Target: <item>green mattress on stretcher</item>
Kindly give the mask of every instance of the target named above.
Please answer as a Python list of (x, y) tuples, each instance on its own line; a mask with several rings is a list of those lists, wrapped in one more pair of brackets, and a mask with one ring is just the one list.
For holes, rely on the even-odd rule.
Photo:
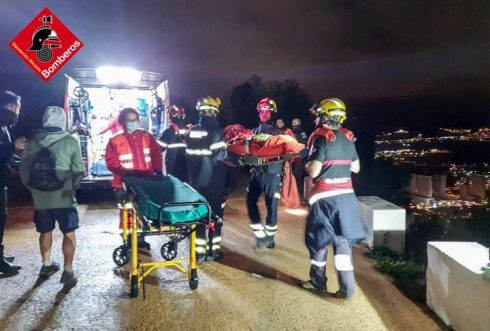
[[(138, 207), (138, 211), (143, 214), (146, 218), (156, 221), (160, 221), (166, 224), (187, 223), (197, 222), (203, 219), (209, 218), (206, 199), (192, 188), (175, 177), (169, 175), (160, 177), (139, 177), (127, 176), (123, 178), (126, 189), (135, 193), (136, 201)], [(177, 206), (163, 206), (169, 203), (181, 203)], [(193, 205), (189, 203), (202, 201), (205, 204)]]

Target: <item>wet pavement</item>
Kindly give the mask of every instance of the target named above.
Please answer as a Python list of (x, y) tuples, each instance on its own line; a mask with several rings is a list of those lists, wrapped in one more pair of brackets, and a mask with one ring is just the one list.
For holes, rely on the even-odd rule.
[[(401, 294), (385, 277), (374, 270), (370, 262), (362, 254), (363, 248), (357, 248), (354, 256), (358, 286), (356, 296), (351, 303), (325, 295), (317, 295), (301, 289), (297, 283), (308, 279), (309, 259), (303, 242), (306, 207), (297, 216), (281, 207), (279, 215), (279, 229), (274, 250), (255, 251), (253, 235), (249, 230), (243, 194), (236, 194), (228, 200), (223, 234), (224, 259), (218, 262), (207, 262), (199, 268), (199, 288), (191, 291), (186, 276), (172, 269), (158, 269), (146, 280), (144, 297), (141, 289), (138, 298), (129, 298), (128, 267), (117, 268), (112, 259), (112, 251), (121, 244), (118, 228), (118, 212), (107, 198), (96, 198), (96, 202), (79, 205), (81, 223), (77, 235), (77, 249), (74, 266), (79, 282), (72, 288), (64, 288), (59, 282), (62, 272), (58, 272), (42, 283), (37, 277), (41, 264), (38, 246), (38, 236), (32, 223), (32, 207), (17, 207), (9, 209), (9, 223), (5, 238), (6, 254), (16, 255), (16, 261), (23, 266), (20, 273), (11, 277), (0, 276), (0, 330), (282, 330), (440, 330), (440, 325), (424, 307), (416, 305)], [(159, 250), (166, 237), (148, 237), (152, 247), (150, 255), (141, 256), (142, 259), (161, 259)], [(57, 231), (54, 237), (53, 259), (62, 263), (61, 234)], [(335, 292), (338, 288), (333, 266), (329, 263), (329, 292)], [(179, 256), (187, 254), (187, 241), (179, 243)]]

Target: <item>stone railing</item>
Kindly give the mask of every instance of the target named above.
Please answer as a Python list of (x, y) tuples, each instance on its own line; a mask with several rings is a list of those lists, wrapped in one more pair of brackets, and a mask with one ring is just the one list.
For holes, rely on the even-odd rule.
[(366, 240), (369, 247), (378, 246), (386, 246), (395, 251), (403, 254), (405, 247), (406, 219), (406, 210), (376, 196), (358, 196), (360, 213), (369, 230)]
[(490, 280), (484, 278), (482, 267), (487, 266), (489, 259), (489, 249), (475, 242), (428, 242), (427, 247), (428, 258), (427, 277), (427, 304), (447, 325), (458, 331), (483, 331), (490, 330)]

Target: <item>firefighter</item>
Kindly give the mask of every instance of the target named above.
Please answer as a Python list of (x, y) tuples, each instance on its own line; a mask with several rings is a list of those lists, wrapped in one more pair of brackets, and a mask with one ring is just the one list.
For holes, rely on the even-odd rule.
[(340, 289), (335, 295), (340, 298), (351, 299), (354, 294), (355, 284), (351, 250), (353, 242), (363, 239), (368, 231), (358, 212), (358, 202), (352, 186), (351, 172), (358, 173), (360, 169), (360, 164), (354, 143), (355, 139), (351, 131), (341, 127), (346, 118), (346, 106), (340, 99), (330, 98), (322, 101), (316, 110), (318, 127), (311, 135), (308, 141), (310, 153), (305, 169), (314, 181), (314, 189), (309, 201), (310, 207), (306, 225), (305, 242), (310, 254), (311, 263), (310, 270), (310, 279), (302, 284), (303, 288), (320, 292), (326, 292), (326, 279), (327, 249), (328, 245), (333, 244), (334, 256), (334, 262), (338, 275)]
[[(250, 226), (257, 240), (257, 248), (261, 249), (266, 247), (271, 249), (275, 247), (274, 237), (277, 231), (277, 210), (280, 197), (281, 179), (283, 167), (283, 163), (273, 163), (265, 165), (259, 166), (254, 166), (251, 171), (251, 176), (248, 187), (247, 198), (247, 208), (249, 216), (251, 222)], [(274, 125), (270, 123), (272, 115), (277, 113), (277, 106), (274, 100), (267, 97), (260, 100), (257, 105), (257, 109), (260, 121), (259, 126), (253, 129), (254, 134), (263, 133), (273, 135), (281, 134), (280, 130)], [(262, 224), (257, 204), (259, 197), (264, 192), (267, 212), (265, 227)]]
[(183, 107), (179, 107), (175, 105), (172, 105), (169, 110), (169, 117), (171, 122), (169, 126), (162, 134), (158, 140), (158, 143), (166, 153), (165, 158), (165, 163), (166, 173), (174, 176), (178, 178), (182, 181), (187, 181), (186, 152), (185, 154), (186, 144), (186, 136), (189, 130), (184, 121), (185, 119), (185, 111)]
[(188, 135), (186, 153), (188, 164), (190, 183), (198, 192), (204, 196), (211, 206), (214, 217), (220, 219), (215, 223), (214, 228), (210, 228), (208, 232), (208, 238), (206, 241), (206, 227), (200, 225), (197, 230), (196, 251), (198, 263), (202, 263), (206, 259), (210, 259), (217, 260), (223, 257), (220, 244), (222, 239), (221, 234), (223, 212), (226, 200), (227, 186), (227, 167), (225, 163), (228, 157), (223, 131), (219, 126), (219, 122), (217, 116), (220, 112), (219, 108), (221, 103), (220, 99), (208, 96), (199, 99), (196, 107), (199, 113), (199, 123), (191, 129)]
[[(105, 157), (108, 168), (113, 174), (113, 179), (111, 185), (115, 191), (118, 202), (122, 203), (124, 198), (124, 194), (122, 182), (122, 177), (128, 175), (149, 176), (162, 175), (162, 164), (161, 151), (159, 146), (151, 134), (144, 130), (139, 128), (139, 114), (137, 110), (133, 108), (124, 108), (120, 113), (118, 119), (124, 130), (111, 137), (107, 145)], [(149, 250), (150, 246), (141, 235), (139, 238), (139, 247)]]

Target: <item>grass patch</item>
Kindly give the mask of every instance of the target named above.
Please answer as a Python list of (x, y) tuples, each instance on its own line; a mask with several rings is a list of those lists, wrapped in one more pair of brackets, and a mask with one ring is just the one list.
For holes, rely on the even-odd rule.
[(408, 297), (413, 300), (425, 302), (426, 296), (426, 284), (425, 279), (426, 265), (409, 262), (402, 259), (398, 253), (393, 251), (387, 247), (381, 246), (376, 246), (364, 255), (374, 260), (376, 269), (392, 277), (395, 285)]

